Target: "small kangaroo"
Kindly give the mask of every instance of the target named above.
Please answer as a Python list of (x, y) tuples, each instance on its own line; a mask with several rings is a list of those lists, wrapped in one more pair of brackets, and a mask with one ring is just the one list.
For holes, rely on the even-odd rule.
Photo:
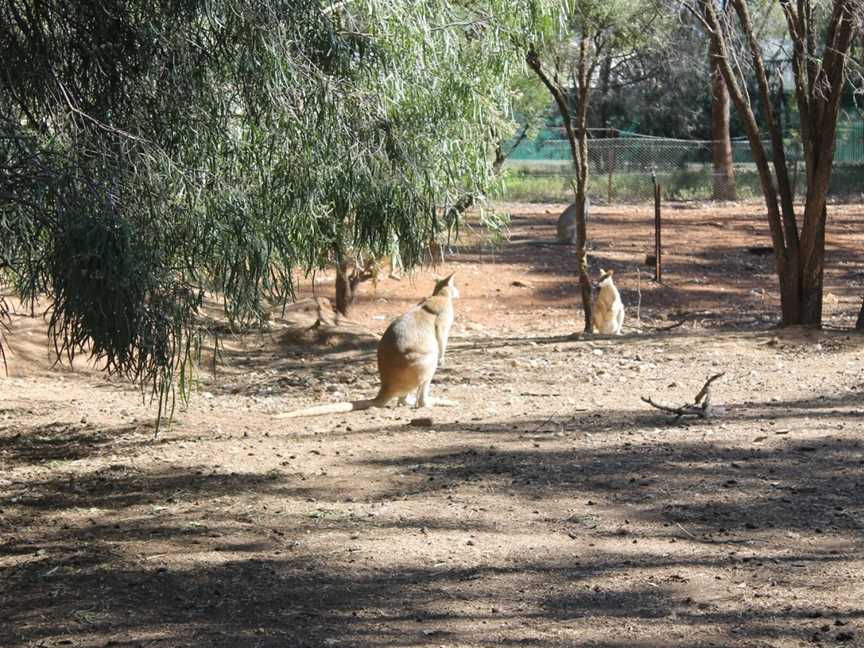
[(613, 282), (613, 271), (601, 270), (601, 277), (598, 283), (599, 293), (594, 302), (593, 311), (593, 323), (595, 333), (621, 335), (624, 316), (624, 307), (618, 291)]
[(377, 346), (377, 356), (378, 370), (381, 384), (377, 395), (371, 399), (332, 403), (279, 414), (276, 418), (290, 418), (347, 412), (385, 406), (392, 399), (397, 398), (399, 404), (408, 404), (408, 394), (416, 394), (415, 406), (419, 408), (433, 405), (456, 406), (454, 402), (443, 399), (433, 399), (429, 396), (430, 384), (438, 366), (443, 366), (448, 339), (454, 318), (453, 299), (458, 298), (459, 294), (452, 274), (437, 282), (432, 295), (390, 324)]
[[(561, 213), (557, 222), (557, 240), (558, 244), (567, 245), (577, 245), (576, 220), (576, 203), (574, 202)], [(588, 222), (589, 214), (590, 202), (587, 196), (585, 198), (585, 221)]]
[[(516, 244), (531, 245), (577, 245), (576, 218), (576, 203), (574, 202), (567, 207), (559, 216), (556, 227), (557, 233), (555, 241), (543, 239), (532, 239), (517, 241)], [(585, 215), (586, 223), (588, 222), (590, 202), (586, 195), (585, 204)]]

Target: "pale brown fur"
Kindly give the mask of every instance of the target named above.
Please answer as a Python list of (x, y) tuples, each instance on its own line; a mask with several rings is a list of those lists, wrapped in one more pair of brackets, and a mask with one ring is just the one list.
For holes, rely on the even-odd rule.
[(621, 335), (624, 316), (624, 307), (618, 291), (613, 282), (612, 277), (614, 273), (611, 269), (609, 272), (603, 271), (599, 283), (599, 293), (593, 305), (593, 321), (595, 333)]
[[(519, 241), (515, 241), (516, 244), (533, 245), (577, 245), (576, 214), (576, 203), (572, 203), (560, 214), (556, 225), (557, 235), (555, 240), (539, 239), (531, 239)], [(586, 222), (588, 221), (590, 202), (586, 195), (585, 210), (585, 216)]]
[[(561, 214), (557, 222), (557, 243), (564, 245), (577, 245), (576, 216), (576, 203), (574, 202), (565, 209)], [(588, 222), (590, 206), (590, 201), (586, 195), (585, 200), (584, 214), (586, 223)]]
[(392, 322), (380, 340), (377, 349), (378, 370), (381, 384), (377, 395), (371, 399), (333, 403), (280, 414), (276, 418), (288, 418), (354, 411), (376, 407), (382, 407), (395, 398), (401, 403), (407, 403), (409, 394), (416, 394), (416, 407), (424, 407), (430, 405), (456, 405), (451, 402), (440, 399), (433, 401), (429, 395), (430, 384), (438, 366), (443, 365), (449, 333), (454, 319), (453, 299), (459, 296), (452, 274), (446, 278), (437, 282), (433, 294), (415, 307)]

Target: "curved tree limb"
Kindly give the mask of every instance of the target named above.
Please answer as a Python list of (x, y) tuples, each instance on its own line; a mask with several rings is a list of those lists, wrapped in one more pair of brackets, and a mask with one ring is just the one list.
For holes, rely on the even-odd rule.
[(654, 400), (649, 396), (641, 396), (642, 401), (661, 411), (676, 415), (675, 422), (686, 416), (692, 416), (700, 418), (708, 418), (714, 415), (716, 411), (712, 408), (711, 401), (711, 387), (714, 382), (725, 375), (725, 372), (720, 372), (709, 377), (695, 397), (693, 404), (674, 405), (660, 402)]

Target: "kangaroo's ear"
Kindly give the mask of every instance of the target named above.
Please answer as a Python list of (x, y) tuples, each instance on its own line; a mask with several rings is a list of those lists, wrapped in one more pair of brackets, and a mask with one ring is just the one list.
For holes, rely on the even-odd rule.
[(434, 289), (433, 294), (437, 294), (445, 288), (451, 288), (454, 292), (456, 289), (454, 279), (454, 274), (456, 273), (452, 273), (444, 278), (436, 278), (435, 288)]

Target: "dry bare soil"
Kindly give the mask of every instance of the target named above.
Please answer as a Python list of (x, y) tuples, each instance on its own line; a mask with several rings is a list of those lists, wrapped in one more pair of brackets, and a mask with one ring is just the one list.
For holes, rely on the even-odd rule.
[[(666, 207), (664, 286), (654, 284), (643, 257), (652, 249), (652, 213), (645, 208), (594, 208), (592, 267), (613, 269), (628, 309), (625, 336), (581, 338), (570, 248), (524, 244), (525, 239), (552, 238), (558, 206), (501, 205), (513, 215), (510, 240), (495, 250), (473, 238), (453, 249), (441, 272), (456, 270), (461, 290), (448, 365), (438, 373), (432, 393), (461, 402), (459, 408), (420, 412), (397, 408), (295, 420), (276, 420), (272, 414), (317, 402), (369, 396), (375, 392), (374, 334), (432, 289), (432, 271), (365, 286), (353, 318), (358, 324), (327, 338), (302, 332), (315, 315), (302, 306), (275, 315), (271, 331), (223, 338), (222, 365), (202, 368), (192, 401), (154, 441), (154, 409), (142, 403), (138, 390), (86, 366), (52, 369), (43, 319), (17, 315), (12, 322), (8, 374), (0, 382), (0, 646), (246, 647), (521, 646), (547, 648), (570, 646), (864, 646), (864, 339), (851, 332), (863, 290), (862, 205), (832, 205), (826, 278), (826, 331), (775, 330), (777, 304), (771, 257), (749, 254), (744, 248), (769, 243), (759, 205)], [(709, 375), (722, 371), (713, 399), (726, 410), (711, 420), (673, 421), (640, 401), (641, 394), (681, 403), (691, 399)], [(319, 276), (316, 294), (330, 294), (333, 285)]]

